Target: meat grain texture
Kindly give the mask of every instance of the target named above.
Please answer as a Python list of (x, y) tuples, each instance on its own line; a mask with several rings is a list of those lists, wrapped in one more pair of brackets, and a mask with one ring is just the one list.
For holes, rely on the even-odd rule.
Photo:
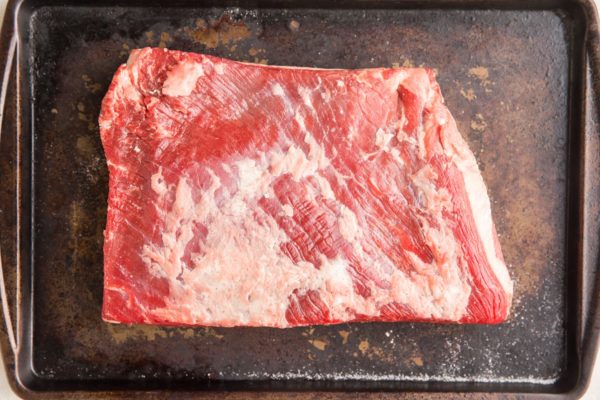
[(103, 318), (110, 322), (176, 325), (287, 327), (355, 321), (419, 321), (477, 323), (499, 323), (507, 318), (512, 298), (512, 284), (503, 259), (491, 215), (489, 198), (475, 159), (444, 103), (433, 72), (425, 68), (383, 68), (359, 70), (333, 70), (255, 65), (198, 54), (147, 48), (132, 51), (128, 63), (117, 70), (101, 108), (100, 131), (110, 173), (109, 203), (104, 248), (105, 272)]

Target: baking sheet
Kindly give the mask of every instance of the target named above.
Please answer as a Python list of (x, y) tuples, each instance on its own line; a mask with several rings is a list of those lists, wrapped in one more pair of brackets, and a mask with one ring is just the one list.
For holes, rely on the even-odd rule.
[[(587, 21), (578, 8), (550, 6), (499, 10), (480, 2), (480, 7), (402, 8), (403, 2), (374, 3), (366, 10), (363, 3), (345, 3), (345, 7), (301, 8), (272, 4), (265, 8), (114, 6), (98, 3), (73, 5), (26, 2), (19, 12), (19, 67), (22, 92), (22, 137), (2, 136), (0, 152), (20, 155), (22, 162), (19, 170), (9, 156), (0, 158), (0, 175), (15, 179), (0, 191), (0, 204), (21, 208), (21, 252), (22, 330), (17, 372), (23, 385), (38, 390), (107, 389), (146, 389), (170, 387), (180, 389), (345, 390), (437, 390), (555, 392), (571, 388), (579, 371), (580, 279), (583, 275), (581, 224), (584, 173), (595, 169), (594, 157), (581, 158), (596, 132), (586, 137), (583, 122), (585, 80), (583, 37)], [(375, 323), (287, 329), (247, 328), (222, 329), (119, 326), (100, 321), (102, 286), (102, 233), (106, 217), (107, 171), (96, 122), (101, 100), (116, 67), (126, 60), (130, 48), (156, 46), (207, 53), (244, 61), (284, 65), (349, 68), (403, 65), (426, 65), (437, 69), (444, 97), (477, 158), (490, 193), (493, 214), (503, 251), (515, 284), (515, 302), (509, 323), (495, 326)], [(8, 234), (1, 237), (3, 265), (16, 264), (18, 250)], [(2, 229), (16, 231), (17, 221), (3, 213)], [(22, 202), (14, 202), (18, 170), (21, 174)], [(299, 29), (289, 29), (292, 21), (299, 23)], [(590, 209), (598, 197), (590, 196)], [(593, 179), (587, 188), (598, 186)]]

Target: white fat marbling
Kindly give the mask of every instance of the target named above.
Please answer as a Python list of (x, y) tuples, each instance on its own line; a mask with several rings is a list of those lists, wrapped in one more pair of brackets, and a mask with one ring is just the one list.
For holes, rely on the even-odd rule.
[(163, 84), (162, 93), (168, 96), (189, 96), (195, 88), (197, 80), (205, 74), (203, 66), (197, 62), (189, 61), (182, 61), (173, 67), (167, 74), (167, 78)]

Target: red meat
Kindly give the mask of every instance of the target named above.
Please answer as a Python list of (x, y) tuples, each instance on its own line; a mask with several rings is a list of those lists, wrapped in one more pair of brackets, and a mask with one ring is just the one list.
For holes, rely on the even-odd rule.
[(459, 132), (444, 103), (433, 72), (424, 68), (386, 68), (359, 70), (333, 70), (266, 66), (242, 63), (199, 54), (148, 48), (133, 51), (127, 64), (119, 68), (103, 102), (99, 125), (111, 177), (104, 249), (105, 272), (103, 318), (111, 322), (185, 325), (285, 327), (355, 321), (411, 321), (497, 323), (507, 319), (513, 291), (491, 217), (489, 198), (475, 159)]

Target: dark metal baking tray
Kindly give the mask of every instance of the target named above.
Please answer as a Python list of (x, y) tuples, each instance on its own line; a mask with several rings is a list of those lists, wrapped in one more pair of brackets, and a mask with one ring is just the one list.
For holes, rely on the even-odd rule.
[[(248, 398), (257, 396), (328, 398), (359, 390), (361, 397), (393, 397), (402, 392), (429, 399), (461, 391), (463, 396), (578, 397), (589, 380), (598, 338), (598, 273), (600, 218), (600, 138), (598, 128), (598, 27), (593, 1), (360, 1), (268, 1), (238, 2), (71, 0), (13, 0), (9, 4), (0, 39), (0, 61), (4, 67), (0, 148), (0, 232), (6, 325), (0, 328), (0, 342), (12, 387), (27, 398), (132, 396), (144, 392), (147, 399), (195, 396)], [(112, 325), (101, 320), (103, 230), (106, 216), (107, 170), (96, 123), (101, 100), (116, 67), (127, 60), (128, 50), (147, 45), (207, 53), (239, 60), (285, 65), (349, 68), (401, 65), (426, 65), (437, 69), (447, 103), (477, 157), (490, 193), (497, 230), (517, 291), (510, 321), (494, 326), (405, 323), (363, 323), (281, 330), (261, 328), (203, 329)], [(299, 29), (289, 29), (292, 19), (299, 23)]]

